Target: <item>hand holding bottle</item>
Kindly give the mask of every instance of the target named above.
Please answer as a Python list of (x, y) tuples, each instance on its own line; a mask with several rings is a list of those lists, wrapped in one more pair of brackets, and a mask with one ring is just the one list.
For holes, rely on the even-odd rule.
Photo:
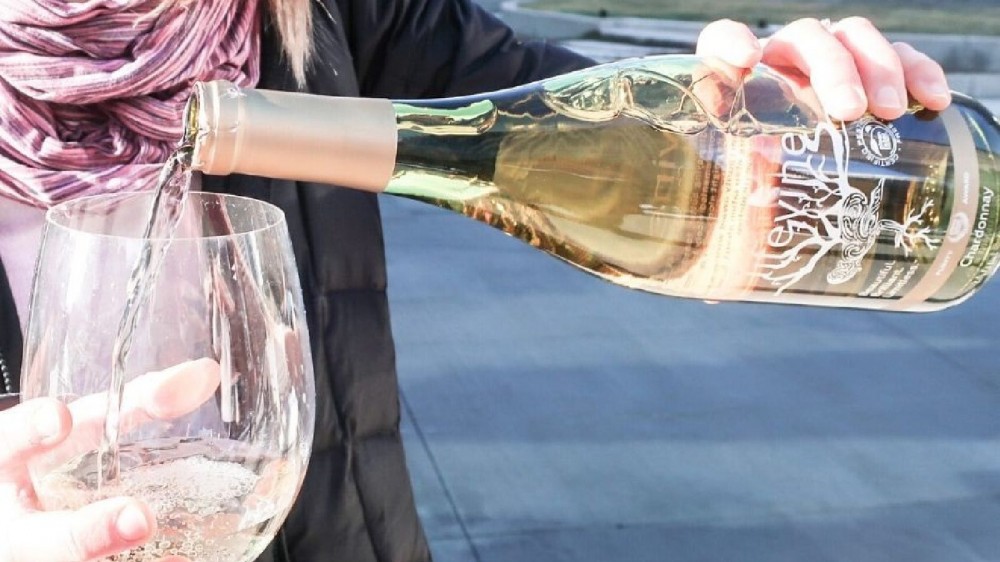
[(943, 70), (940, 65), (906, 43), (891, 43), (867, 19), (851, 17), (832, 24), (809, 18), (798, 20), (782, 28), (769, 38), (759, 41), (746, 25), (729, 20), (719, 20), (706, 26), (699, 37), (697, 51), (699, 55), (718, 58), (738, 68), (749, 68), (760, 62), (775, 68), (792, 68), (808, 76), (823, 106), (832, 118), (849, 121), (859, 118), (866, 110), (883, 119), (897, 119), (903, 114), (908, 104), (907, 91), (919, 103), (931, 110), (942, 110), (949, 105), (951, 98)]
[[(137, 498), (113, 497), (90, 503), (74, 510), (44, 511), (29, 473), (29, 464), (36, 462), (52, 462), (72, 457), (76, 452), (91, 449), (99, 442), (103, 421), (105, 397), (94, 395), (78, 399), (67, 406), (56, 399), (44, 398), (34, 399), (0, 413), (0, 562), (85, 562), (110, 556), (142, 545), (155, 536), (157, 524), (150, 507)], [(218, 365), (213, 361), (202, 360), (185, 363), (170, 369), (138, 378), (127, 386), (123, 410), (123, 423), (133, 427), (150, 421), (171, 419), (193, 410), (214, 394), (219, 382)], [(167, 557), (157, 562), (187, 562), (183, 557)]]

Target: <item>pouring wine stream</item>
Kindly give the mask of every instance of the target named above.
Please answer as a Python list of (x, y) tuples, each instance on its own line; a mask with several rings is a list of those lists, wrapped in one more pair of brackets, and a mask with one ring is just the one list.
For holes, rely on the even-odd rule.
[(148, 220), (143, 235), (143, 241), (139, 256), (128, 280), (126, 302), (117, 330), (112, 352), (112, 365), (105, 426), (99, 451), (99, 466), (102, 484), (116, 481), (120, 473), (119, 450), (119, 438), (125, 381), (125, 372), (139, 313), (146, 304), (160, 272), (163, 260), (182, 213), (190, 186), (191, 176), (190, 160), (193, 146), (186, 138), (166, 162), (159, 176)]

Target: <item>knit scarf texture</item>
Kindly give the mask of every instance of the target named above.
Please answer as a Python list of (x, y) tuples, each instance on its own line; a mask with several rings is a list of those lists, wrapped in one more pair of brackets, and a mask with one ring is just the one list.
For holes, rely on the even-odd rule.
[(255, 86), (259, 77), (260, 39), (257, 0), (0, 0), (0, 195), (44, 209), (69, 198), (105, 193), (152, 189), (162, 164), (176, 147), (182, 131), (182, 112), (195, 82), (224, 79), (245, 87)]

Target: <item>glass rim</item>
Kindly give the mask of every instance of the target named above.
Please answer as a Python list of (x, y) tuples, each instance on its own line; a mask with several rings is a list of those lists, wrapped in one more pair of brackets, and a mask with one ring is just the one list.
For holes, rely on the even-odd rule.
[[(71, 216), (73, 207), (79, 207), (74, 213), (86, 212), (86, 204), (90, 202), (119, 199), (123, 201), (143, 198), (151, 200), (156, 194), (152, 191), (133, 191), (97, 194), (74, 198), (59, 203), (48, 208), (45, 213), (45, 229), (53, 228), (77, 235), (103, 238), (140, 241), (144, 239), (142, 234), (129, 235), (100, 232), (67, 223), (59, 220), (58, 215)], [(187, 193), (186, 205), (191, 205), (192, 199), (201, 200), (212, 198), (221, 200), (240, 201), (250, 205), (257, 206), (263, 211), (264, 223), (253, 228), (237, 229), (232, 233), (195, 236), (176, 235), (169, 238), (172, 242), (224, 240), (248, 236), (256, 236), (276, 228), (287, 228), (285, 214), (281, 209), (272, 203), (255, 198), (234, 194), (192, 190)], [(151, 240), (166, 239), (161, 237), (155, 237)], [(147, 214), (150, 209), (146, 207)]]

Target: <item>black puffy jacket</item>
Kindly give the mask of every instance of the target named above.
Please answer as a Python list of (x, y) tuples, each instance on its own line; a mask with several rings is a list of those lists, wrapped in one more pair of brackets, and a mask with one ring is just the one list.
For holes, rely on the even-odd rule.
[[(415, 508), (399, 430), (400, 410), (386, 291), (386, 273), (378, 204), (376, 195), (321, 185), (239, 176), (204, 179), (203, 188), (255, 197), (278, 205), (287, 215), (307, 307), (316, 378), (317, 418), (313, 453), (302, 492), (279, 537), (260, 558), (260, 562), (425, 562), (431, 557)], [(518, 41), (508, 28), (469, 0), (314, 0), (316, 57), (305, 90), (321, 95), (408, 98), (456, 96), (508, 87), (588, 65), (590, 61), (549, 44)], [(4, 276), (0, 274), (0, 349), (13, 373), (18, 373), (21, 341), (16, 314)], [(282, 60), (275, 35), (266, 27), (260, 88), (288, 90), (296, 88), (289, 68)]]

